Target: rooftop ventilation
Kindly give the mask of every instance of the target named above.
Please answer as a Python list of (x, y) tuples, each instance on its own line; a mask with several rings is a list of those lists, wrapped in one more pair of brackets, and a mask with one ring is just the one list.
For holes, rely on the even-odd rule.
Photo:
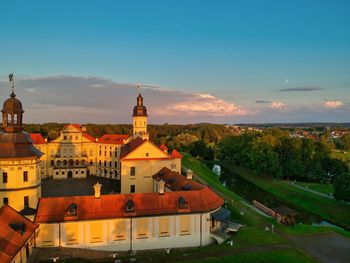
[(26, 227), (24, 223), (22, 222), (16, 222), (14, 223), (9, 223), (9, 225), (13, 230), (22, 235), (23, 235), (25, 231), (25, 227)]

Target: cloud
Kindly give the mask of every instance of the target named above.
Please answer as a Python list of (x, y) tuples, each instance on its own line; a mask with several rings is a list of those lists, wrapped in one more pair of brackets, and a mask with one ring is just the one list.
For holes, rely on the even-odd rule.
[(329, 101), (325, 101), (322, 105), (327, 108), (330, 108), (335, 109), (343, 106), (344, 105), (343, 102), (342, 102), (339, 100), (327, 100)]
[(286, 88), (278, 90), (280, 92), (303, 92), (316, 91), (323, 90), (323, 88), (317, 87), (312, 87), (306, 86), (304, 87), (300, 87)]
[(222, 116), (233, 116), (231, 115), (246, 116), (249, 112), (242, 107), (235, 104), (216, 97), (212, 95), (208, 94), (204, 94), (198, 93), (200, 94), (189, 94), (186, 96), (184, 101), (172, 103), (166, 106), (169, 112), (180, 112), (183, 114), (188, 114), (192, 116), (197, 115)]
[(262, 104), (267, 104), (271, 103), (271, 101), (265, 100), (256, 100), (255, 103)]
[(286, 106), (284, 103), (276, 101), (272, 101), (274, 102), (271, 102), (269, 106), (271, 109), (275, 109), (280, 110), (284, 109)]
[[(74, 121), (80, 123), (90, 122), (95, 123), (130, 123), (132, 110), (136, 102), (138, 91), (135, 84), (127, 83), (118, 83), (111, 80), (97, 77), (49, 76), (35, 78), (17, 77), (16, 94), (21, 101), (26, 112), (24, 118), (25, 122), (65, 122)], [(150, 87), (142, 87), (141, 92), (150, 117), (150, 123), (179, 123), (210, 122), (222, 122), (234, 116), (245, 116), (251, 113), (248, 110), (230, 101), (220, 98), (208, 93), (197, 93), (156, 87), (156, 85), (147, 85)], [(0, 81), (0, 98), (8, 98), (10, 91), (7, 81)]]

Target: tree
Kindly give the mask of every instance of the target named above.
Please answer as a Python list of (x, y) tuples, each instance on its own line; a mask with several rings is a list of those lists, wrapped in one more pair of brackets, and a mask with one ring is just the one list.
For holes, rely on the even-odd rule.
[(349, 202), (350, 200), (350, 174), (348, 173), (343, 173), (336, 178), (334, 182), (334, 197), (338, 200), (343, 200)]
[(343, 149), (346, 150), (350, 150), (350, 133), (348, 133), (344, 134), (341, 138), (341, 139), (343, 143)]

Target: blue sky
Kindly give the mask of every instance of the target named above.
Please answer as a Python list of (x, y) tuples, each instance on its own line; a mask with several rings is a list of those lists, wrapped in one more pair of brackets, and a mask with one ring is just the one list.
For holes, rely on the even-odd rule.
[[(127, 122), (124, 116), (129, 114), (128, 109), (116, 110), (114, 105), (103, 109), (99, 116), (80, 117), (78, 107), (94, 110), (99, 103), (87, 99), (91, 95), (83, 85), (108, 85), (109, 89), (122, 90), (123, 85), (132, 89), (129, 105), (121, 103), (119, 107), (128, 107), (134, 103), (132, 83), (151, 83), (160, 86), (159, 90), (145, 91), (145, 102), (149, 101), (149, 110), (155, 123), (172, 122), (181, 123), (205, 121), (230, 123), (243, 122), (269, 122), (350, 121), (350, 1), (267, 1), (194, 1), (0, 1), (0, 77), (0, 95), (5, 99), (7, 85), (4, 77), (13, 70), (18, 80), (18, 97), (22, 95), (29, 121), (44, 122), (53, 120), (64, 121), (61, 116), (55, 116), (55, 111), (79, 122)], [(40, 100), (39, 91), (54, 94), (53, 89), (64, 91), (61, 102), (48, 96), (44, 101)], [(49, 115), (35, 111), (37, 104), (58, 107)], [(68, 106), (63, 98), (71, 89), (82, 90)], [(155, 100), (147, 96), (159, 96), (158, 105), (150, 104)], [(120, 115), (110, 116), (106, 112), (120, 110)], [(29, 90), (37, 95), (31, 99), (25, 92)], [(114, 96), (129, 96), (122, 92)], [(100, 77), (101, 83), (94, 83)], [(96, 96), (96, 101), (104, 98)], [(57, 78), (61, 84), (57, 87)]]

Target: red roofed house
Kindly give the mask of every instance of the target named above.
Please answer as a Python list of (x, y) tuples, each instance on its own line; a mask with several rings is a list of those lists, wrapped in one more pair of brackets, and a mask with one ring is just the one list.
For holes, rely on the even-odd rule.
[(3, 263), (23, 263), (27, 262), (27, 259), (31, 252), (34, 245), (35, 231), (38, 227), (37, 224), (32, 222), (26, 218), (21, 215), (11, 207), (7, 205), (3, 205), (0, 209), (0, 262)]
[(165, 167), (152, 176), (157, 190), (146, 193), (108, 195), (100, 195), (100, 185), (96, 185), (95, 196), (52, 197), (40, 199), (35, 220), (41, 226), (36, 243), (38, 247), (55, 246), (86, 248), (101, 250), (122, 251), (182, 247), (204, 246), (210, 244), (216, 240), (214, 231), (223, 226), (222, 221), (227, 220), (228, 214), (222, 218), (216, 216), (224, 214), (228, 211), (220, 207), (224, 204), (224, 200), (207, 187), (206, 187)]

